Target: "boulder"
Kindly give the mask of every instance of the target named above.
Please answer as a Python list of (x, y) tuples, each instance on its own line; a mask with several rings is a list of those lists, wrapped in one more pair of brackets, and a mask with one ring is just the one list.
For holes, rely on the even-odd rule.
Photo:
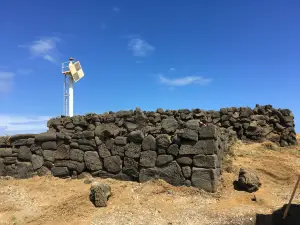
[(162, 166), (172, 161), (173, 161), (173, 156), (171, 155), (159, 155), (157, 158), (156, 162), (156, 166)]
[(219, 170), (217, 169), (213, 169), (197, 168), (193, 168), (192, 173), (191, 181), (192, 185), (193, 186), (199, 189), (201, 189), (208, 192), (216, 192), (217, 190), (218, 183), (219, 179)]
[(167, 149), (171, 143), (170, 136), (169, 136), (166, 134), (161, 134), (157, 136), (156, 139), (156, 143), (158, 148)]
[(32, 154), (30, 150), (27, 146), (21, 146), (18, 151), (18, 159), (22, 161), (31, 161)]
[(130, 122), (126, 122), (125, 124), (125, 128), (130, 132), (135, 130), (139, 127), (135, 124)]
[(6, 176), (5, 168), (4, 159), (2, 158), (0, 158), (0, 176)]
[(35, 136), (35, 141), (40, 142), (52, 141), (56, 141), (57, 137), (56, 133), (53, 133), (48, 132), (44, 133), (38, 134)]
[(101, 138), (105, 138), (116, 137), (119, 133), (119, 127), (117, 125), (109, 123), (110, 124), (101, 124), (95, 128), (95, 136), (97, 136)]
[(191, 158), (187, 156), (181, 156), (176, 159), (176, 160), (178, 164), (183, 165), (191, 165), (193, 161), (192, 158)]
[(84, 152), (79, 149), (71, 149), (70, 152), (70, 159), (75, 161), (82, 162), (83, 162), (84, 154)]
[(108, 149), (105, 144), (101, 144), (98, 148), (98, 152), (100, 157), (103, 158), (105, 158), (111, 156), (111, 154), (109, 150)]
[(109, 185), (94, 181), (96, 182), (93, 182), (90, 189), (90, 193), (89, 197), (91, 202), (93, 203), (95, 207), (105, 207), (107, 206), (107, 202), (109, 198), (111, 195), (111, 188)]
[(108, 172), (116, 174), (117, 173), (121, 171), (122, 169), (122, 161), (120, 157), (121, 156), (114, 155), (116, 156), (111, 156), (104, 158), (104, 167)]
[(156, 150), (156, 139), (151, 135), (149, 135), (145, 137), (142, 142), (142, 150), (145, 151), (151, 150), (154, 151)]
[(41, 168), (44, 162), (44, 160), (42, 156), (37, 155), (33, 154), (31, 159), (33, 170), (37, 170), (37, 169)]
[(182, 140), (197, 141), (198, 141), (198, 132), (196, 130), (186, 129), (188, 128), (184, 129), (177, 134), (180, 139)]
[(219, 130), (217, 126), (212, 125), (208, 125), (206, 126), (200, 127), (198, 131), (199, 135), (199, 139), (201, 140), (210, 139), (217, 139), (217, 138), (219, 134)]
[(215, 168), (219, 167), (219, 163), (217, 155), (197, 155), (193, 157), (193, 164), (195, 167), (208, 168)]
[(10, 136), (10, 141), (13, 141), (11, 142), (21, 139), (35, 138), (36, 134), (18, 134)]
[(119, 137), (116, 137), (114, 141), (116, 145), (121, 145), (122, 146), (127, 144), (127, 137), (117, 136)]
[(179, 152), (179, 148), (177, 144), (171, 144), (167, 150), (167, 153), (174, 156), (175, 158), (177, 156)]
[(251, 192), (249, 193), (255, 192), (260, 188), (261, 184), (261, 183), (258, 176), (254, 173), (245, 169), (241, 168), (240, 169), (239, 174), (237, 182), (238, 188), (247, 192)]
[(125, 150), (125, 156), (132, 158), (139, 158), (141, 153), (141, 145), (139, 144), (137, 144), (133, 142), (132, 142), (128, 144), (126, 149)]
[(69, 171), (67, 167), (55, 167), (55, 166), (51, 168), (52, 175), (56, 177), (66, 177), (70, 175)]
[(44, 160), (52, 162), (54, 162), (55, 158), (55, 152), (51, 150), (44, 150), (43, 153)]
[(144, 139), (144, 135), (142, 131), (138, 130), (130, 132), (127, 138), (128, 141), (131, 142), (138, 143), (142, 143), (143, 139)]
[(169, 134), (172, 133), (174, 133), (178, 127), (178, 123), (174, 117), (168, 117), (170, 118), (163, 119), (161, 124), (162, 128), (162, 131)]
[(4, 159), (4, 163), (5, 165), (14, 164), (17, 162), (17, 157), (5, 157)]
[(7, 157), (12, 156), (12, 155), (13, 151), (12, 153), (12, 148), (0, 148), (0, 157)]
[(55, 150), (57, 149), (57, 145), (56, 141), (46, 141), (48, 142), (43, 142), (41, 146), (43, 150)]
[(51, 172), (47, 167), (43, 166), (36, 171), (38, 176), (46, 176), (51, 175)]
[(33, 169), (32, 164), (29, 162), (18, 162), (16, 166), (16, 170), (17, 174), (16, 173), (16, 178), (30, 178), (32, 177), (34, 172)]
[(124, 166), (122, 170), (124, 174), (126, 174), (131, 177), (135, 179), (138, 179), (139, 175), (139, 166), (138, 162), (137, 162), (133, 159), (128, 157), (124, 157)]
[(55, 152), (55, 159), (60, 160), (65, 159), (69, 159), (70, 157), (70, 147), (69, 145), (65, 145), (63, 141), (59, 141), (58, 144), (57, 150)]
[(187, 166), (183, 166), (182, 169), (183, 176), (188, 179), (189, 178), (191, 177), (191, 173), (192, 173), (191, 167)]
[(84, 153), (84, 161), (87, 169), (91, 171), (94, 171), (99, 170), (103, 168), (103, 165), (101, 161), (97, 152), (95, 151), (88, 151)]
[(154, 167), (156, 162), (157, 157), (157, 153), (154, 151), (143, 151), (142, 153), (141, 151), (140, 161), (140, 165), (143, 167)]
[(195, 143), (194, 142), (188, 143), (182, 143), (182, 144), (179, 151), (179, 155), (186, 155), (191, 154), (189, 155), (208, 154), (216, 154), (218, 151), (218, 142), (212, 139), (207, 139), (209, 140), (200, 140)]
[(125, 152), (126, 146), (113, 145), (112, 149), (111, 150), (111, 154), (113, 155), (117, 155), (123, 157), (125, 156)]
[(54, 165), (57, 167), (66, 167), (71, 171), (78, 171), (76, 172), (81, 173), (83, 172), (85, 168), (85, 164), (83, 162), (79, 162), (70, 160), (59, 160), (54, 163)]
[[(87, 139), (93, 139), (95, 136), (95, 132), (91, 130), (87, 130), (82, 132), (82, 136)], [(90, 125), (92, 125), (91, 123)]]
[(162, 179), (166, 181), (168, 183), (175, 186), (179, 186), (184, 185), (185, 179), (182, 174), (180, 166), (175, 162), (175, 161), (163, 167), (157, 168), (158, 167), (142, 169), (140, 170), (139, 179), (140, 182), (144, 182), (148, 181), (152, 179)]

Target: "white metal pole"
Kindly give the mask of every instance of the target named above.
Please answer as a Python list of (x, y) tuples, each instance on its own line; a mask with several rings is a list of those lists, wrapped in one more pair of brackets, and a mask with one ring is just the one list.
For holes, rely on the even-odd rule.
[(72, 117), (73, 117), (73, 103), (74, 105), (73, 98), (73, 80), (72, 76), (69, 76), (69, 116)]

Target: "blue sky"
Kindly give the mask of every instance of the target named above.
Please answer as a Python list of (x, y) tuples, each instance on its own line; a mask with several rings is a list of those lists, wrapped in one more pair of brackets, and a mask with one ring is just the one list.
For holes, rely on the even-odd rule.
[(144, 110), (192, 108), (211, 109), (234, 106), (248, 106), (252, 108), (257, 104), (270, 104), (278, 108), (289, 108), (294, 112), (297, 126), (300, 116), (299, 91), (300, 79), (299, 75), (300, 67), (300, 1), (242, 1), (238, 0), (218, 1), (206, 1), (198, 0), (182, 1), (166, 0), (140, 1), (136, 0), (118, 1), (91, 0), (87, 1), (29, 1), (0, 0), (0, 135), (16, 133), (39, 132), (46, 130), (46, 120), (50, 117), (60, 116), (63, 112), (63, 77), (60, 64), (72, 56), (80, 61), (86, 76), (75, 85), (74, 102), (74, 114), (97, 113), (139, 108)]

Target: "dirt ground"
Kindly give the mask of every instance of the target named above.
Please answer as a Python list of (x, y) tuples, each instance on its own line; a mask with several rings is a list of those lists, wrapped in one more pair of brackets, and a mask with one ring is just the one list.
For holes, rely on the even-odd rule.
[[(113, 194), (109, 200), (107, 208), (95, 208), (89, 200), (89, 192), (90, 184), (84, 184), (84, 180), (61, 179), (52, 177), (36, 177), (24, 180), (0, 180), (0, 225), (12, 224), (16, 225), (27, 224), (33, 225), (48, 224), (61, 224), (100, 225), (108, 224), (112, 225), (131, 224), (137, 225), (154, 224), (178, 225), (176, 224), (223, 225), (229, 224), (244, 225), (255, 224), (256, 213), (270, 213), (287, 203), (297, 179), (297, 175), (300, 171), (300, 146), (284, 148), (278, 148), (274, 150), (269, 149), (270, 144), (266, 143), (262, 144), (257, 143), (247, 144), (239, 142), (232, 148), (231, 159), (233, 163), (230, 172), (224, 172), (222, 176), (222, 183), (217, 193), (212, 194), (190, 187), (174, 187), (161, 180), (141, 184), (134, 182), (125, 182), (109, 179), (101, 180), (111, 185)], [(248, 193), (234, 190), (233, 183), (237, 178), (240, 166), (258, 173), (263, 186), (256, 193)], [(293, 203), (300, 203), (300, 189), (296, 194)], [(251, 201), (255, 194), (257, 201)]]

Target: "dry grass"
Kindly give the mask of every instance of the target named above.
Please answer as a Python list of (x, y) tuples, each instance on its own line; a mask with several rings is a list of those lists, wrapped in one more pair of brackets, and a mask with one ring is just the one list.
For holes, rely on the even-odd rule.
[[(82, 180), (59, 179), (52, 177), (36, 177), (25, 180), (0, 180), (0, 224), (13, 224), (17, 225), (26, 224), (36, 225), (41, 224), (109, 224), (113, 225), (126, 224), (197, 224), (201, 225), (254, 224), (255, 213), (269, 213), (287, 203), (299, 172), (300, 160), (300, 146), (294, 147), (270, 149), (269, 143), (244, 144), (238, 141), (230, 151), (230, 156), (226, 160), (230, 161), (231, 170), (223, 172), (222, 183), (217, 193), (212, 194), (192, 188), (184, 187), (174, 187), (161, 180), (148, 182), (143, 184), (107, 179), (102, 181), (111, 185), (113, 194), (110, 199), (106, 208), (95, 208), (88, 199), (90, 185), (84, 184)], [(237, 179), (238, 172), (240, 167), (253, 170), (258, 174), (263, 185), (256, 194), (257, 202), (252, 201), (253, 194), (233, 190), (233, 181)], [(296, 193), (294, 203), (300, 203), (300, 194)]]

